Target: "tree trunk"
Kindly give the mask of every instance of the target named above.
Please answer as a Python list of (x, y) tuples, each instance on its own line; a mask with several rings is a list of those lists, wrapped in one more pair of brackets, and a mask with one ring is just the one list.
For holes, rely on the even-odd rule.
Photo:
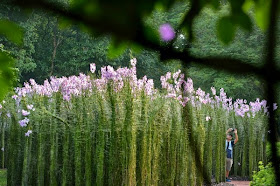
[(56, 56), (57, 48), (60, 44), (61, 43), (61, 39), (59, 38), (57, 38), (56, 32), (54, 32), (53, 41), (53, 48), (54, 46), (53, 50), (51, 62), (51, 68), (49, 76), (52, 76), (54, 71), (54, 64)]

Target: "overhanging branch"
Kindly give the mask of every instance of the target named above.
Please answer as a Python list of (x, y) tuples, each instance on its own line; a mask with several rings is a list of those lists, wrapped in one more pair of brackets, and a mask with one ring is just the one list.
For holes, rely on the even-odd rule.
[[(202, 65), (206, 67), (225, 71), (230, 73), (237, 74), (255, 74), (261, 78), (265, 78), (265, 74), (261, 67), (257, 67), (253, 65), (246, 63), (239, 59), (230, 58), (226, 57), (198, 57), (191, 55), (188, 51), (180, 52), (171, 47), (160, 46), (160, 45), (151, 41), (147, 38), (143, 32), (144, 25), (141, 23), (138, 24), (139, 28), (137, 33), (131, 34), (127, 34), (120, 26), (110, 22), (110, 24), (104, 24), (104, 21), (98, 19), (93, 16), (90, 17), (81, 15), (81, 14), (69, 11), (61, 7), (54, 3), (49, 2), (44, 0), (29, 0), (25, 1), (19, 0), (15, 0), (14, 3), (20, 7), (29, 8), (36, 8), (51, 12), (70, 19), (76, 22), (82, 23), (90, 28), (94, 31), (105, 34), (112, 34), (119, 39), (126, 41), (132, 41), (148, 49), (154, 50), (159, 52), (162, 60), (173, 59), (177, 59), (182, 61), (183, 65), (187, 65), (191, 63), (198, 64)], [(280, 76), (275, 76), (273, 81), (277, 82), (280, 81)], [(272, 74), (280, 74), (280, 71), (276, 69), (273, 69), (274, 73)]]

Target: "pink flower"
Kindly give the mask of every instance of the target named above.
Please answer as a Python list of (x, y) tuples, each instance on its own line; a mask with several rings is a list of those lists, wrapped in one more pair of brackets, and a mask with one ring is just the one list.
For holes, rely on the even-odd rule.
[(175, 32), (171, 25), (167, 23), (162, 25), (161, 25), (159, 29), (160, 36), (163, 41), (169, 41), (173, 40), (175, 36)]
[(33, 79), (31, 79), (29, 80), (31, 85), (33, 86), (37, 85), (36, 81)]
[(276, 110), (278, 108), (277, 103), (274, 103), (273, 106), (273, 110)]
[(170, 79), (171, 77), (171, 72), (167, 72), (165, 78), (166, 76), (166, 80)]
[(22, 109), (22, 114), (23, 116), (27, 116), (31, 113), (30, 112), (23, 110)]
[(181, 72), (181, 70), (179, 70), (173, 74), (173, 77), (174, 81), (178, 81), (177, 80)]
[(193, 86), (193, 82), (191, 78), (188, 78), (186, 84), (185, 82), (184, 90), (185, 92), (192, 93), (194, 90)]
[(131, 66), (135, 67), (137, 62), (137, 60), (138, 59), (134, 58), (130, 60), (131, 64)]
[(29, 122), (29, 119), (25, 117), (25, 119), (19, 121), (20, 126), (22, 127), (26, 127)]
[(17, 95), (13, 95), (12, 98), (13, 99), (15, 100), (19, 97)]
[(32, 130), (28, 130), (25, 134), (25, 136), (29, 137), (29, 136), (32, 132)]
[(95, 63), (91, 63), (93, 64), (90, 64), (90, 69), (91, 73), (94, 73), (96, 69), (96, 67)]
[(33, 108), (33, 105), (31, 104), (32, 105), (27, 105), (27, 109), (30, 110), (34, 109)]
[(212, 94), (215, 95), (216, 95), (216, 91), (215, 87), (211, 87)]

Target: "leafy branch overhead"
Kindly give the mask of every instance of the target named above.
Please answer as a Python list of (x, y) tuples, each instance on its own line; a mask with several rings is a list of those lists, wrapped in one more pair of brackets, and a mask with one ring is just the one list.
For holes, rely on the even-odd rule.
[[(16, 78), (15, 77), (14, 60), (9, 56), (8, 52), (5, 51), (1, 44), (0, 51), (0, 97), (0, 101), (2, 101), (7, 92), (10, 90)], [(4, 20), (0, 19), (0, 35), (2, 35), (16, 44), (21, 45), (23, 41), (22, 39), (23, 35), (23, 33), (19, 26), (16, 24), (7, 20)]]
[[(130, 43), (131, 48), (139, 48), (139, 46), (157, 51), (161, 54), (161, 60), (174, 59), (182, 60), (184, 65), (190, 64), (192, 62), (200, 64), (210, 68), (221, 69), (233, 73), (253, 73), (263, 77), (264, 74), (261, 68), (248, 64), (244, 64), (244, 62), (238, 59), (219, 57), (199, 57), (191, 55), (187, 48), (183, 51), (179, 51), (172, 47), (172, 41), (165, 43), (160, 40), (159, 34), (158, 30), (155, 30), (145, 23), (145, 19), (156, 9), (167, 10), (179, 2), (175, 0), (163, 1), (156, 0), (150, 1), (146, 0), (142, 1), (131, 1), (127, 0), (115, 1), (98, 1), (74, 0), (69, 3), (60, 4), (44, 0), (27, 0), (25, 1), (15, 0), (14, 3), (19, 6), (27, 8), (39, 8), (59, 15), (64, 17), (63, 25), (77, 24), (84, 28), (96, 36), (111, 34), (117, 43), (125, 42), (125, 44), (114, 44), (109, 51), (109, 57), (119, 56), (124, 50), (124, 46)], [(269, 6), (262, 0), (255, 1), (249, 0), (230, 0), (229, 3), (231, 10), (230, 14), (220, 18), (217, 25), (217, 34), (220, 40), (226, 44), (230, 43), (233, 39), (238, 26), (248, 31), (252, 31), (252, 21), (248, 15), (252, 7), (256, 9), (255, 17), (258, 24), (261, 28), (266, 29), (265, 23), (268, 18), (268, 10)], [(188, 2), (190, 8), (186, 10), (180, 25), (173, 29), (185, 31), (189, 37), (190, 43), (195, 39), (193, 36), (193, 22), (195, 17), (200, 13), (203, 8), (210, 6), (217, 10), (221, 6), (221, 2), (217, 0), (207, 1), (198, 1), (192, 0)], [(280, 77), (275, 77), (276, 82)], [(264, 4), (267, 6), (262, 6)]]

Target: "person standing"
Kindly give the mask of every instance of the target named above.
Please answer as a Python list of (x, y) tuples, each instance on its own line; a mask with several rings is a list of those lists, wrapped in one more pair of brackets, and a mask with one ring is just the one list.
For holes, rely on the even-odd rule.
[[(233, 162), (233, 149), (234, 145), (238, 142), (238, 138), (237, 129), (229, 128), (226, 133), (226, 182), (232, 182), (230, 181), (232, 180), (228, 179), (229, 173), (231, 169)], [(235, 140), (233, 140), (233, 135), (229, 132), (234, 132), (235, 136)]]

